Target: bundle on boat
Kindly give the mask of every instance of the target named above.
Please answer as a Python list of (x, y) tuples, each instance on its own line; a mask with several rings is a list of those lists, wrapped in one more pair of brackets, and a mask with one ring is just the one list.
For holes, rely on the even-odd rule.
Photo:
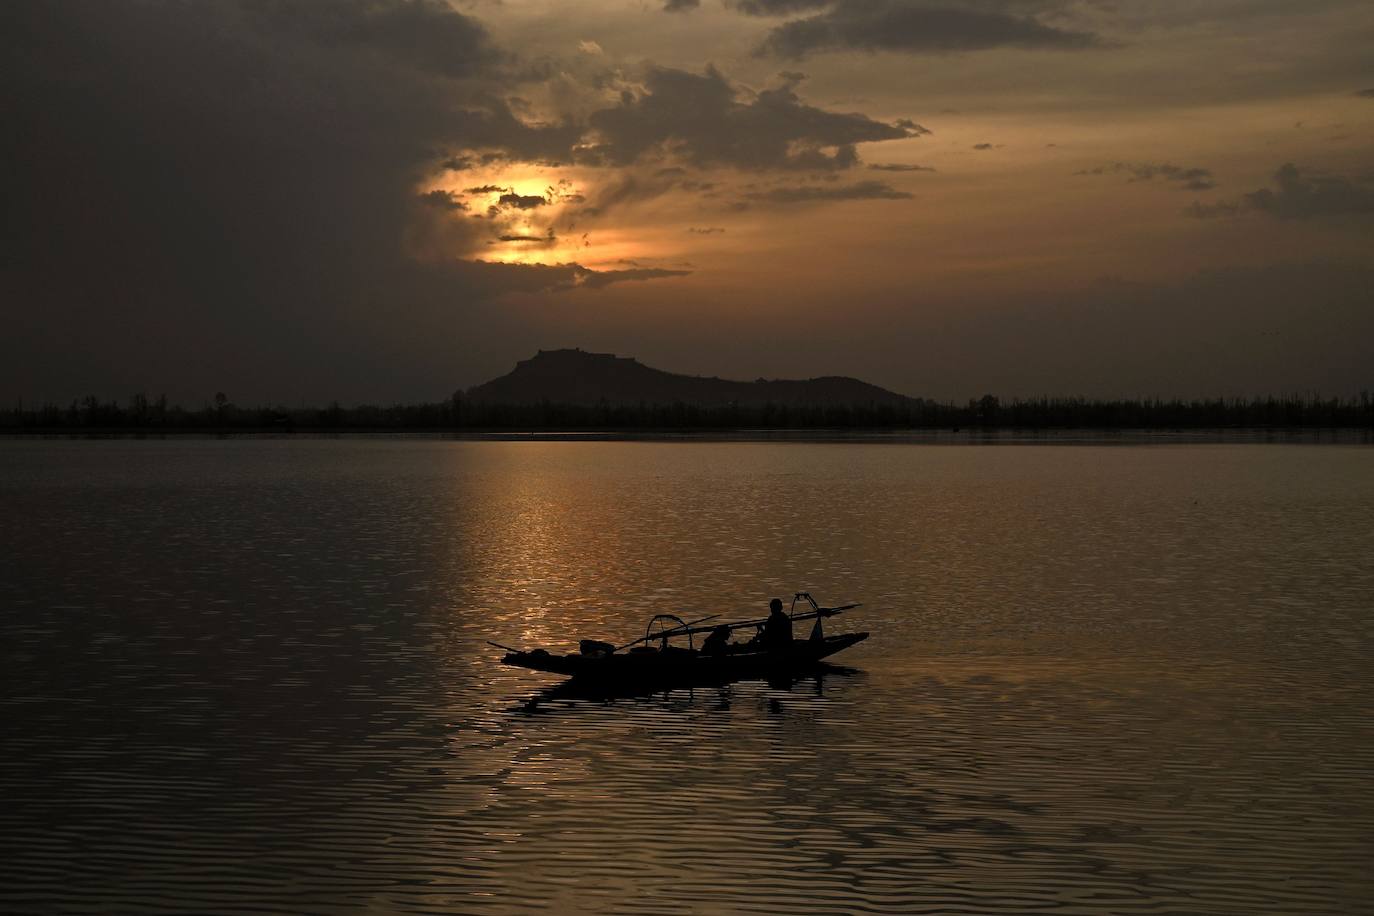
[[(795, 594), (783, 628), (768, 618), (711, 623), (721, 615), (712, 615), (687, 622), (673, 614), (657, 614), (649, 621), (644, 635), (620, 646), (598, 639), (581, 639), (577, 653), (557, 654), (544, 649), (522, 650), (489, 643), (506, 651), (503, 664), (590, 680), (669, 683), (708, 682), (772, 676), (806, 668), (869, 637), (867, 631), (826, 636), (821, 621), (861, 605), (856, 603), (822, 608), (807, 592)], [(815, 621), (807, 638), (792, 638), (790, 624), (801, 621)], [(730, 640), (737, 631), (753, 631), (753, 638), (738, 643)], [(709, 634), (699, 646), (695, 637), (701, 634)]]

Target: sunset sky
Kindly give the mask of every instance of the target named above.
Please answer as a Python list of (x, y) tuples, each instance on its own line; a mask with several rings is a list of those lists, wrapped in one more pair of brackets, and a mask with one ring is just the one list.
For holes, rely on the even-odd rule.
[(628, 355), (669, 371), (747, 378), (851, 374), (910, 395), (960, 399), (981, 395), (1189, 396), (1303, 392), (1349, 395), (1374, 386), (1374, 9), (1366, 0), (459, 0), (9, 0), (0, 9), (4, 108), (4, 246), (0, 258), (0, 393), (8, 403), (162, 393), (195, 406), (223, 389), (238, 403), (435, 399), (505, 372), (536, 349), (573, 346)]

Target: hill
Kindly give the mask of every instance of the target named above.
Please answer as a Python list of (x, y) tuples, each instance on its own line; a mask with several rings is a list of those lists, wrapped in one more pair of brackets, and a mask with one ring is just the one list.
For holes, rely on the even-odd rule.
[(833, 376), (801, 380), (761, 379), (751, 382), (675, 374), (645, 366), (634, 359), (573, 349), (541, 350), (532, 358), (520, 361), (512, 372), (466, 391), (470, 402), (498, 404), (535, 404), (544, 402), (592, 407), (602, 403), (614, 406), (646, 404), (686, 404), (705, 407), (727, 406), (760, 407), (769, 404), (793, 407), (905, 406), (914, 403), (910, 398), (853, 378)]

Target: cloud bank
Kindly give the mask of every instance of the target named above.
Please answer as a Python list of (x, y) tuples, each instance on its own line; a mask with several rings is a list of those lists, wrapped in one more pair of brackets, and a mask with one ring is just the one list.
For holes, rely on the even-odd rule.
[(1245, 194), (1239, 199), (1206, 204), (1196, 201), (1184, 212), (1196, 218), (1211, 218), (1233, 216), (1248, 212), (1260, 213), (1281, 220), (1313, 220), (1374, 214), (1374, 184), (1354, 180), (1338, 175), (1306, 175), (1294, 163), (1285, 163), (1273, 175), (1274, 186), (1259, 189)]
[(590, 117), (591, 139), (576, 150), (581, 161), (624, 166), (646, 158), (671, 158), (699, 167), (727, 166), (749, 170), (774, 169), (834, 170), (849, 168), (858, 163), (856, 144), (917, 136), (924, 128), (908, 123), (882, 123), (862, 114), (832, 112), (804, 104), (789, 84), (744, 97), (720, 71), (710, 67), (702, 74), (655, 66), (647, 72), (641, 93), (627, 92), (619, 105), (594, 112)]

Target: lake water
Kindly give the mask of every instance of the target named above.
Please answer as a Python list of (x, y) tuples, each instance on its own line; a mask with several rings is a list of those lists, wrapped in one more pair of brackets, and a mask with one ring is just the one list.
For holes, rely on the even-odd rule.
[[(1342, 913), (1374, 910), (1374, 448), (1336, 445), (983, 445), (305, 440), (0, 441), (0, 709), (0, 909), (10, 912), (865, 913)], [(828, 603), (864, 602), (827, 628), (870, 630), (871, 639), (833, 659), (846, 668), (786, 686), (755, 682), (609, 701), (542, 695), (558, 678), (504, 667), (486, 641), (570, 649), (582, 635), (628, 641), (654, 612), (755, 616), (803, 588)]]

